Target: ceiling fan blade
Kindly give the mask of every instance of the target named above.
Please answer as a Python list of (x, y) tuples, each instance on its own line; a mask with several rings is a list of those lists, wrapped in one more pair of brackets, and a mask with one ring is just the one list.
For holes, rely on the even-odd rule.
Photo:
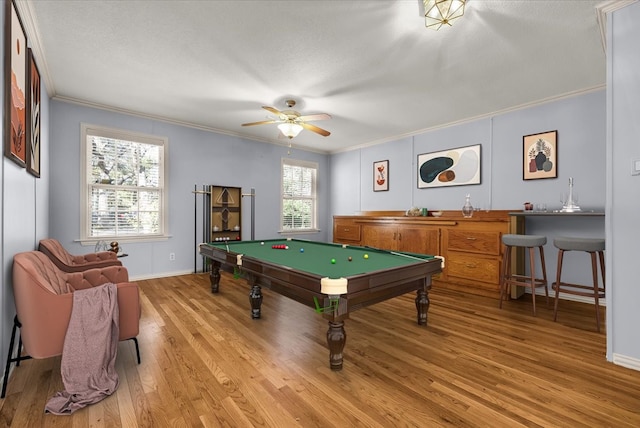
[(249, 123), (245, 123), (241, 125), (243, 126), (250, 126), (266, 124), (278, 123), (280, 121), (272, 120), (268, 120), (266, 121), (261, 121)]
[(302, 121), (308, 121), (325, 120), (332, 119), (330, 115), (325, 113), (321, 113), (319, 114), (313, 114), (309, 115), (299, 116), (298, 119)]
[(262, 106), (262, 108), (268, 111), (277, 116), (281, 119), (285, 119), (286, 117), (286, 115), (280, 111), (273, 107), (267, 106)]
[(304, 128), (308, 130), (319, 134), (326, 137), (330, 135), (330, 132), (311, 124), (301, 122), (298, 123)]

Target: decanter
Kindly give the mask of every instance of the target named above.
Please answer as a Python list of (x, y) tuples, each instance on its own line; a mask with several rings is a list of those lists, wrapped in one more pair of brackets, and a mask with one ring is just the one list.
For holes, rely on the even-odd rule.
[(470, 194), (467, 194), (466, 197), (464, 206), (462, 207), (462, 211), (463, 217), (467, 218), (471, 218), (473, 215), (474, 209), (470, 201)]
[(581, 210), (580, 206), (577, 203), (577, 195), (573, 189), (573, 179), (571, 176), (569, 179), (569, 191), (568, 195), (565, 201), (565, 195), (562, 196), (563, 202), (563, 206), (560, 212), (580, 212)]

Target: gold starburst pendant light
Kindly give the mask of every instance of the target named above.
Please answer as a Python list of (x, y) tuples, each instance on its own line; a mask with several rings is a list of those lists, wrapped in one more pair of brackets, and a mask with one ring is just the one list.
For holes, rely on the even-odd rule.
[(460, 17), (464, 14), (464, 11), (466, 0), (423, 0), (425, 13), (425, 24), (427, 28), (437, 30), (445, 24), (451, 26), (451, 21)]

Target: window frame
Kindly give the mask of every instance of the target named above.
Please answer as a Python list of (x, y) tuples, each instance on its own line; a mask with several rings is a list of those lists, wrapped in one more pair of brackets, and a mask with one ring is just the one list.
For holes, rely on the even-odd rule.
[[(280, 200), (280, 233), (291, 234), (299, 234), (319, 232), (318, 223), (318, 194), (317, 189), (319, 170), (319, 164), (315, 162), (301, 160), (288, 158), (281, 158), (280, 185), (281, 183)], [(311, 197), (302, 199), (310, 199), (312, 201), (311, 220), (312, 225), (308, 228), (293, 228), (289, 229), (284, 227), (284, 201), (288, 199), (300, 199), (302, 198), (291, 198), (285, 197), (284, 190), (284, 169), (285, 165), (311, 169), (315, 172), (313, 175)]]
[[(102, 241), (116, 240), (120, 242), (139, 242), (165, 240), (169, 238), (168, 227), (168, 182), (167, 178), (168, 164), (168, 138), (160, 136), (147, 134), (126, 130), (85, 123), (81, 123), (81, 170), (80, 181), (81, 185), (80, 206), (80, 242), (84, 244), (91, 244)], [(87, 136), (97, 136), (159, 146), (161, 149), (159, 167), (159, 186), (150, 189), (159, 190), (160, 206), (160, 231), (156, 234), (90, 236), (91, 217), (91, 203), (90, 192), (92, 188), (90, 181), (91, 175), (90, 170), (92, 163), (92, 151), (88, 142)]]

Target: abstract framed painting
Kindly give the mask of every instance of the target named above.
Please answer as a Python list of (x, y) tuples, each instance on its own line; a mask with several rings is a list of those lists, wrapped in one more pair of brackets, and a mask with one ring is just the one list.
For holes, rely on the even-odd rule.
[(389, 191), (389, 160), (384, 160), (382, 161), (378, 161), (373, 163), (373, 188), (374, 192), (383, 191)]
[(527, 180), (551, 178), (557, 178), (558, 170), (557, 160), (558, 138), (557, 131), (548, 131), (546, 132), (528, 135), (523, 136), (523, 180)]
[(5, 109), (4, 126), (5, 130), (4, 141), (4, 155), (22, 167), (26, 167), (27, 156), (26, 135), (27, 122), (26, 111), (27, 56), (27, 40), (25, 31), (13, 1), (5, 1), (5, 62), (4, 66), (5, 76), (4, 88), (5, 96)]
[(41, 164), (40, 158), (41, 152), (40, 121), (40, 93), (41, 89), (40, 80), (40, 74), (31, 49), (28, 49), (28, 77), (29, 87), (27, 93), (27, 117), (28, 121), (27, 132), (27, 171), (39, 179)]
[(429, 188), (450, 186), (473, 185), (481, 183), (481, 144), (463, 147), (436, 152), (423, 154), (418, 155), (418, 188)]

